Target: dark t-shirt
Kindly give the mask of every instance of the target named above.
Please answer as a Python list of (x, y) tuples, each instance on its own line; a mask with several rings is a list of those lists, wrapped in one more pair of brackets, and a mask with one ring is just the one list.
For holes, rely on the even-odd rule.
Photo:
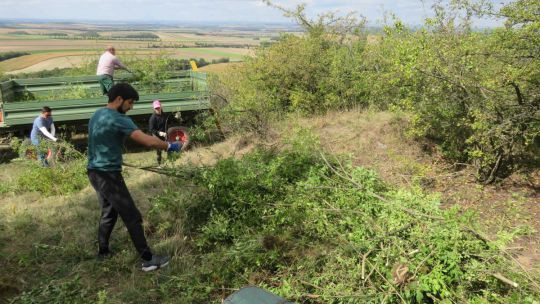
[(96, 111), (90, 119), (88, 130), (88, 169), (103, 171), (122, 171), (122, 151), (124, 142), (127, 137), (138, 128), (130, 118), (124, 114), (119, 113), (118, 111), (106, 108), (103, 108)]
[(163, 113), (160, 115), (153, 113), (150, 118), (149, 121), (149, 130), (150, 134), (157, 136), (158, 136), (158, 132), (166, 132), (167, 125), (169, 118), (169, 114), (165, 113)]

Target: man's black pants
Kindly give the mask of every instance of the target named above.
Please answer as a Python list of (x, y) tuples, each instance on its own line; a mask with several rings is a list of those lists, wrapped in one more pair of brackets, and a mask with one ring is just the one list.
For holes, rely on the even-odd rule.
[(143, 259), (148, 260), (152, 259), (152, 254), (145, 238), (142, 223), (142, 217), (133, 200), (129, 192), (122, 176), (121, 172), (109, 172), (94, 170), (88, 170), (88, 175), (90, 182), (96, 191), (101, 205), (101, 216), (98, 235), (99, 247), (100, 253), (105, 253), (109, 251), (109, 240), (119, 214), (122, 219), (129, 233), (135, 248)]

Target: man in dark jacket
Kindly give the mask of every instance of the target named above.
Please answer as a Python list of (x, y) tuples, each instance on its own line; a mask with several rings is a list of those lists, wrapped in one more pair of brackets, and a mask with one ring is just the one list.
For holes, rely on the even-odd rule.
[[(160, 101), (156, 99), (153, 103), (154, 112), (151, 116), (149, 120), (149, 130), (150, 134), (157, 137), (162, 140), (166, 140), (167, 134), (166, 132), (168, 123), (170, 116), (169, 114), (163, 112)], [(157, 149), (157, 159), (158, 165), (161, 165), (162, 159), (162, 151)]]

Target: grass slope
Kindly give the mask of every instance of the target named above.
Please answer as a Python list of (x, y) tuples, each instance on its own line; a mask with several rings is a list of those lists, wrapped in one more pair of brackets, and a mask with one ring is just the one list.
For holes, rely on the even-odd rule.
[[(37, 193), (4, 193), (0, 200), (0, 299), (7, 302), (15, 296), (21, 303), (90, 303), (197, 303), (218, 302), (241, 285), (258, 284), (301, 302), (316, 303), (363, 303), (363, 298), (339, 293), (358, 284), (362, 259), (350, 259), (347, 248), (338, 252), (332, 242), (316, 244), (318, 236), (333, 232), (321, 226), (310, 238), (314, 244), (290, 243), (287, 238), (294, 237), (294, 233), (284, 228), (285, 234), (277, 230), (275, 239), (262, 237), (261, 242), (269, 251), (259, 251), (259, 242), (230, 244), (226, 236), (236, 234), (249, 236), (257, 234), (257, 230), (231, 230), (234, 226), (219, 226), (234, 217), (219, 218), (219, 213), (210, 216), (213, 220), (197, 234), (193, 233), (194, 218), (184, 213), (191, 206), (203, 209), (216, 199), (192, 184), (196, 181), (173, 179), (133, 169), (126, 169), (126, 181), (143, 214), (148, 239), (157, 252), (167, 252), (174, 257), (170, 267), (150, 274), (142, 273), (138, 268), (137, 258), (123, 224), (119, 222), (113, 234), (111, 246), (118, 253), (113, 259), (103, 262), (95, 260), (96, 236), (99, 208), (95, 194), (89, 186), (78, 193), (62, 196), (43, 197)], [(214, 166), (218, 161), (223, 169), (235, 162), (219, 162), (231, 156), (240, 159), (254, 150), (256, 144), (282, 149), (286, 145), (282, 138), (300, 125), (306, 126), (321, 138), (322, 149), (334, 155), (349, 154), (353, 165), (361, 165), (379, 172), (389, 184), (411, 189), (423, 188), (428, 191), (444, 191), (443, 201), (457, 199), (457, 194), (446, 193), (444, 185), (462, 186), (463, 192), (471, 194), (470, 200), (478, 200), (467, 173), (446, 170), (437, 158), (426, 154), (424, 144), (411, 141), (402, 132), (407, 119), (386, 113), (359, 113), (353, 111), (306, 119), (292, 117), (289, 123), (282, 123), (263, 144), (247, 136), (235, 137), (209, 147), (200, 147), (187, 152), (180, 161), (188, 166)], [(479, 191), (491, 198), (514, 202), (512, 212), (522, 215), (517, 224), (524, 226), (538, 226), (538, 217), (526, 217), (533, 209), (521, 210), (522, 206), (532, 207), (539, 197), (526, 187), (508, 189), (487, 187)], [(305, 203), (315, 208), (308, 219), (321, 220), (324, 210), (337, 208), (345, 199), (329, 193), (330, 201), (320, 206), (306, 200), (286, 202), (297, 207), (287, 209), (291, 212)], [(363, 296), (381, 300), (383, 296), (400, 301), (391, 288), (408, 288), (407, 279), (389, 274), (388, 280), (398, 280), (379, 290), (364, 291)], [(489, 227), (504, 225), (515, 233), (537, 241), (539, 235), (515, 228), (515, 222), (506, 222), (505, 209), (486, 218)], [(154, 151), (127, 155), (126, 162), (149, 166), (154, 160)], [(1, 181), (12, 180), (29, 168), (3, 164), (1, 168), (11, 170), (9, 176), (0, 173)], [(297, 259), (304, 260), (306, 268), (272, 268), (272, 262), (283, 258), (293, 265), (299, 265)], [(335, 268), (331, 277), (310, 278), (310, 269), (326, 270), (322, 265)], [(271, 185), (273, 180), (265, 180), (260, 177), (237, 181), (246, 185)], [(216, 175), (214, 184), (232, 191), (235, 184)], [(272, 175), (280, 170), (277, 160), (276, 167), (261, 167), (258, 172)], [(261, 269), (244, 278), (244, 265)], [(515, 303), (534, 302), (534, 297), (515, 298)], [(374, 252), (371, 261), (385, 264), (383, 257)], [(306, 220), (306, 230), (296, 233), (309, 233), (314, 224)], [(209, 179), (220, 171), (209, 171), (201, 177)], [(247, 246), (248, 252), (235, 251), (235, 246)], [(389, 248), (401, 242), (397, 238), (392, 242), (384, 243)], [(337, 224), (339, 219), (332, 210), (328, 215)], [(537, 263), (533, 263), (528, 270), (533, 277)], [(507, 235), (488, 235), (492, 239), (511, 237)], [(236, 269), (235, 263), (240, 263), (237, 272), (227, 273), (227, 269)], [(485, 280), (497, 286), (497, 281), (488, 276)], [(304, 193), (305, 199), (320, 192)], [(371, 280), (383, 280), (376, 272)], [(358, 216), (348, 217), (344, 221), (355, 221)], [(241, 179), (247, 171), (233, 175)], [(284, 248), (285, 256), (274, 248)], [(522, 251), (511, 251), (518, 258)], [(426, 261), (434, 254), (426, 252)], [(297, 227), (293, 222), (284, 227)], [(341, 232), (345, 238), (354, 237)], [(298, 166), (287, 166), (291, 171)], [(499, 196), (488, 196), (497, 191)], [(390, 266), (402, 267), (400, 263)], [(252, 261), (242, 259), (251, 257)]]

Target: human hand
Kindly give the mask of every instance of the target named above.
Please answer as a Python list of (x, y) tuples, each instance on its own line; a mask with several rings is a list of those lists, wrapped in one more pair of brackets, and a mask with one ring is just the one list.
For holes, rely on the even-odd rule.
[(167, 152), (180, 152), (180, 151), (182, 147), (182, 143), (180, 142), (169, 142), (168, 145)]
[(167, 133), (159, 131), (158, 134), (158, 135), (162, 137), (166, 137), (167, 135)]

